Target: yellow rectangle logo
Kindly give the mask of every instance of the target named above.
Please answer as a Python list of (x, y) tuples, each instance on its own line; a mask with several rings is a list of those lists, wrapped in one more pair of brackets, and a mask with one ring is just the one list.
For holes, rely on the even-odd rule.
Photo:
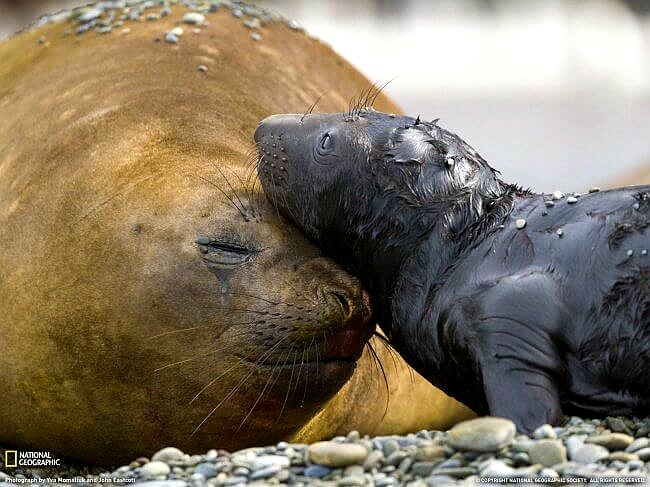
[(16, 450), (6, 450), (4, 454), (5, 466), (7, 468), (12, 468), (17, 467), (17, 459), (18, 455)]

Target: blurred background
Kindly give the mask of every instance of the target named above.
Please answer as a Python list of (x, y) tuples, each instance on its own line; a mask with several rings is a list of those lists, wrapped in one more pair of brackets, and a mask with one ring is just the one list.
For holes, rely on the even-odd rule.
[[(378, 84), (393, 79), (386, 90), (408, 114), (441, 119), (440, 125), (458, 133), (479, 151), (509, 181), (542, 190), (582, 191), (591, 186), (650, 179), (650, 0), (329, 0), (265, 0), (256, 2), (299, 21), (312, 34), (326, 42)], [(0, 37), (8, 35), (41, 14), (81, 3), (64, 0), (0, 0)]]

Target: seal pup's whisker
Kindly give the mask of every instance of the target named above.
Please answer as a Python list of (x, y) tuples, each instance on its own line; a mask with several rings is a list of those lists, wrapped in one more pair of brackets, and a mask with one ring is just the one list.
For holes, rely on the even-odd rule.
[(387, 376), (385, 370), (377, 353), (371, 343), (367, 341), (366, 345), (369, 349), (377, 365), (381, 371), (383, 377), (386, 393), (385, 408), (383, 413), (382, 418), (383, 419), (387, 413), (389, 404), (390, 396), (390, 388), (388, 382)]

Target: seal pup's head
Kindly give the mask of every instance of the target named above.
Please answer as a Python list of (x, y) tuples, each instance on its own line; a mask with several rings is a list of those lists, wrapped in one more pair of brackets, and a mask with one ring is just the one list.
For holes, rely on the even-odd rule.
[(478, 153), (458, 136), (438, 126), (437, 121), (425, 122), (417, 118), (382, 113), (366, 108), (353, 113), (296, 115), (273, 115), (262, 121), (255, 132), (260, 158), (258, 173), (264, 189), (270, 200), (314, 241), (348, 269), (364, 275), (364, 284), (373, 292), (388, 292), (395, 273), (410, 250), (423, 235), (435, 229), (446, 238), (457, 239), (499, 200), (507, 186), (498, 179), (497, 174)]

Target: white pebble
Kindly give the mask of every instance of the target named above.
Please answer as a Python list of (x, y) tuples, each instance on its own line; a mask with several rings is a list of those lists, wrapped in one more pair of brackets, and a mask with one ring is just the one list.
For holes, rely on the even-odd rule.
[(159, 476), (167, 476), (171, 470), (169, 466), (165, 463), (161, 461), (152, 461), (141, 467), (140, 471), (140, 475), (144, 478), (155, 478)]
[(600, 191), (600, 187), (593, 187), (589, 189), (589, 193), (593, 193), (598, 192)]
[(563, 198), (565, 194), (558, 190), (557, 190), (553, 192), (552, 195), (553, 200), (559, 200)]
[(182, 19), (182, 22), (188, 24), (200, 25), (204, 23), (205, 21), (205, 17), (204, 15), (197, 12), (189, 12), (184, 15)]
[(175, 27), (169, 32), (176, 36), (180, 36), (179, 37), (183, 35), (184, 31), (182, 27)]
[(208, 70), (207, 66), (203, 65), (200, 65), (198, 68), (199, 71), (204, 73), (208, 71)]
[(578, 201), (576, 197), (572, 196), (569, 196), (567, 199), (567, 203), (572, 204), (576, 203)]
[(558, 228), (556, 232), (556, 234), (559, 236), (557, 237), (562, 237), (564, 233), (562, 228)]
[(527, 223), (525, 219), (517, 219), (515, 223), (516, 228), (519, 229), (523, 229), (526, 225)]

